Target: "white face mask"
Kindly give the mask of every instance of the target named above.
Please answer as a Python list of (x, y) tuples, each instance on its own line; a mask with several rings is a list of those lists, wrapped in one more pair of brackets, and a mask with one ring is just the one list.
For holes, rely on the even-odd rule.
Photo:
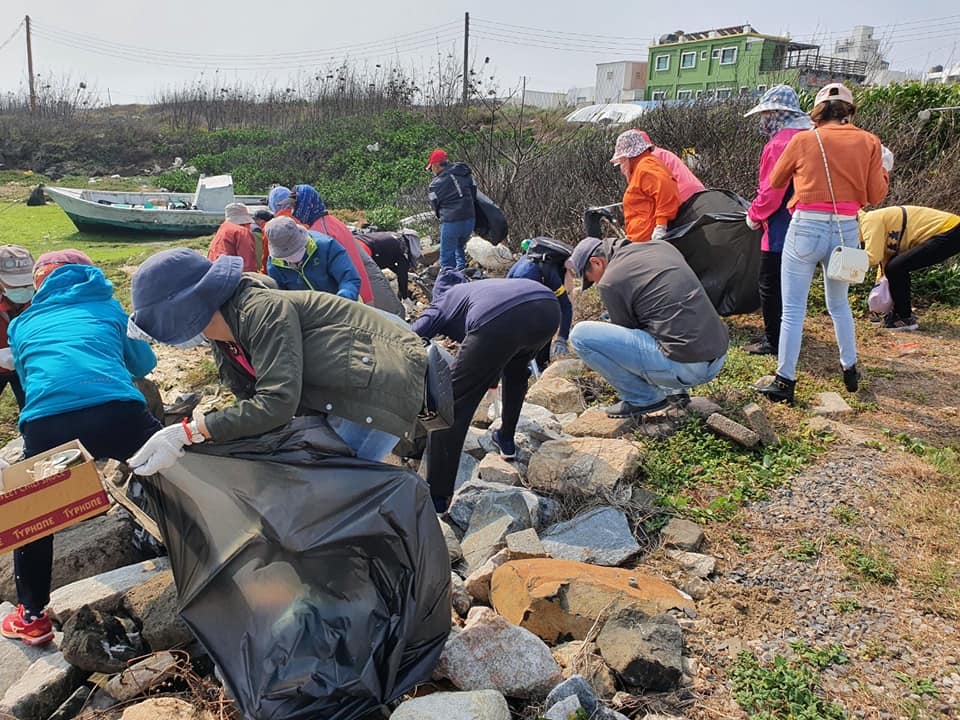
[(175, 343), (171, 346), (181, 349), (192, 349), (198, 347), (209, 345), (209, 341), (201, 332), (193, 337), (181, 343)]
[(33, 287), (29, 286), (24, 287), (6, 288), (3, 289), (2, 294), (8, 298), (12, 302), (19, 305), (25, 304), (31, 301), (35, 292)]

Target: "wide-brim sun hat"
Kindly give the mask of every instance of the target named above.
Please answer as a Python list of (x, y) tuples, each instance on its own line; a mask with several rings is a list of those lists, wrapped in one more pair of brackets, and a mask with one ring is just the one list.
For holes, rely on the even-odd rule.
[(744, 117), (767, 111), (782, 111), (795, 113), (799, 115), (804, 113), (799, 104), (799, 99), (794, 89), (790, 86), (781, 84), (771, 88), (762, 95), (757, 105), (744, 114)]
[(231, 203), (226, 205), (224, 210), (225, 214), (225, 221), (237, 224), (253, 224), (254, 220), (245, 204), (239, 203)]
[(309, 231), (289, 216), (280, 216), (268, 221), (264, 228), (268, 243), (268, 249), (271, 257), (286, 261), (294, 261), (299, 260), (310, 238)]
[(130, 319), (141, 331), (157, 341), (167, 344), (178, 344), (194, 338), (204, 330), (217, 310), (222, 307), (237, 289), (243, 272), (243, 260), (238, 256), (222, 255), (212, 262), (193, 250), (178, 248), (157, 253), (144, 262), (133, 276), (131, 296), (134, 310)]
[(617, 137), (614, 153), (610, 160), (611, 163), (616, 165), (621, 163), (625, 159), (639, 156), (644, 152), (654, 147), (646, 133), (636, 129), (631, 129), (622, 133)]

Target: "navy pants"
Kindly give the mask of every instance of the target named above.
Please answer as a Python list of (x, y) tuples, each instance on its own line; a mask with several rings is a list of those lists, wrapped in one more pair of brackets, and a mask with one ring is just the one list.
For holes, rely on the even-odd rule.
[[(75, 439), (79, 440), (94, 458), (124, 461), (135, 453), (162, 425), (150, 414), (142, 401), (114, 401), (91, 407), (38, 419), (22, 423), (21, 432), (24, 442), (24, 457), (30, 457)], [(53, 534), (33, 542), (14, 551), (14, 566), (18, 600), (30, 612), (38, 614), (44, 610), (50, 599), (53, 559)]]

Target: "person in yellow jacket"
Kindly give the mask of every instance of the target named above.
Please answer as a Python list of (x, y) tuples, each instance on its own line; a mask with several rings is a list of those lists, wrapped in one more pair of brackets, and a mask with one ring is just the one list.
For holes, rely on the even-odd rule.
[(960, 215), (921, 206), (893, 206), (859, 214), (859, 223), (861, 238), (869, 257), (871, 266), (879, 265), (881, 274), (887, 278), (894, 307), (881, 321), (886, 329), (896, 331), (909, 331), (918, 329), (918, 322), (912, 310), (910, 272), (931, 266), (960, 253)]

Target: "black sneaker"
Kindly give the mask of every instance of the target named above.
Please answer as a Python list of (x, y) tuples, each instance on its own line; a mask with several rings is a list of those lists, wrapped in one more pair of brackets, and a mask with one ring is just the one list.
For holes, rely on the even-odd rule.
[(607, 416), (611, 418), (625, 418), (638, 417), (659, 411), (671, 405), (665, 397), (663, 400), (647, 405), (636, 405), (625, 401), (621, 401), (607, 408), (606, 411)]
[(876, 312), (870, 312), (868, 319), (869, 323), (876, 325), (882, 325), (884, 322), (886, 317), (884, 313)]
[(760, 386), (752, 386), (756, 391), (774, 402), (785, 402), (793, 406), (796, 381), (787, 379), (777, 375), (769, 384)]
[(516, 456), (516, 446), (513, 439), (508, 440), (502, 437), (499, 430), (493, 432), (491, 438), (494, 445), (499, 452), (501, 458), (507, 460), (514, 459)]
[(690, 403), (690, 395), (686, 392), (681, 392), (670, 395), (668, 395), (666, 399), (669, 404), (674, 407), (680, 409), (686, 408)]
[(844, 384), (848, 392), (853, 393), (857, 392), (860, 380), (862, 376), (856, 364), (850, 368), (843, 370), (843, 378)]
[(778, 351), (777, 347), (773, 346), (766, 337), (765, 337), (760, 340), (749, 344), (743, 347), (743, 350), (749, 354), (756, 355), (776, 355)]
[(916, 316), (912, 314), (905, 318), (902, 318), (894, 313), (890, 313), (885, 317), (883, 325), (884, 329), (891, 331), (913, 331), (917, 330), (919, 326)]

